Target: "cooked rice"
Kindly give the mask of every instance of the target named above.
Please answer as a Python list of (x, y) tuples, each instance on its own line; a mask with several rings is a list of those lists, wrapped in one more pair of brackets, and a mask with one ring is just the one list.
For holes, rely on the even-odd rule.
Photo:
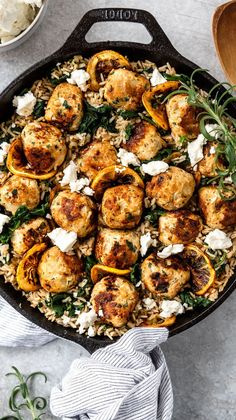
[[(73, 316), (66, 310), (62, 316), (57, 316), (49, 304), (50, 300), (53, 295), (43, 289), (33, 292), (23, 294), (32, 306), (44, 314), (49, 321), (57, 323), (65, 327), (70, 327), (77, 330), (79, 325), (78, 317), (83, 311), (88, 312), (91, 307), (89, 300), (92, 288), (91, 282), (87, 281), (86, 277), (77, 287), (70, 291), (69, 296), (63, 303), (70, 303), (76, 308), (83, 308), (74, 311)], [(127, 326), (119, 328), (115, 328), (100, 321), (96, 321), (94, 326), (97, 336), (108, 336), (111, 340), (122, 335), (129, 329), (139, 325), (146, 320), (153, 320), (160, 312), (160, 300), (156, 299), (152, 294), (143, 288), (140, 281), (137, 285), (140, 295), (140, 300), (131, 316)], [(66, 62), (57, 64), (49, 76), (34, 82), (31, 90), (38, 99), (44, 100), (46, 105), (54, 89), (53, 80), (68, 77), (74, 70), (86, 68), (87, 60), (78, 55)], [(232, 229), (227, 232), (234, 245), (226, 252), (227, 260), (223, 271), (214, 284), (203, 296), (212, 301), (216, 300), (225, 287), (228, 281), (233, 274), (236, 264), (236, 232)], [(104, 128), (99, 128), (94, 137), (100, 141), (109, 141), (117, 148), (127, 141), (125, 131), (129, 123), (133, 124), (140, 121), (140, 117), (126, 120), (112, 112), (111, 122), (115, 119), (116, 133), (107, 132)], [(55, 185), (63, 176), (63, 170), (71, 159), (77, 158), (81, 148), (90, 142), (92, 135), (84, 133), (67, 134), (66, 139), (68, 150), (68, 156), (61, 169), (53, 179)], [(10, 282), (18, 290), (16, 279), (16, 270), (20, 257), (12, 253), (10, 258), (9, 245), (0, 245), (1, 265), (0, 274), (4, 276), (6, 282)], [(34, 119), (32, 116), (25, 118), (14, 114), (10, 120), (2, 123), (0, 127), (0, 137), (10, 142), (17, 137), (19, 133), (28, 123)], [(104, 103), (104, 81), (102, 80), (99, 92), (93, 92), (88, 89), (85, 93), (85, 99), (93, 106), (97, 107)], [(93, 252), (95, 236), (78, 242), (75, 249), (78, 256), (90, 256)], [(146, 60), (131, 63), (132, 69), (150, 79), (151, 75), (150, 69), (154, 69), (155, 64)], [(153, 246), (157, 248), (162, 247), (158, 241), (158, 231), (147, 221), (143, 221), (137, 229), (143, 234), (150, 232), (153, 240)], [(204, 224), (202, 231), (196, 240), (197, 244), (207, 252), (204, 239), (211, 229)], [(149, 311), (145, 306), (143, 299), (148, 297), (156, 300), (156, 307)], [(169, 63), (159, 68), (160, 71), (171, 75), (175, 74), (175, 70)], [(155, 199), (151, 200), (145, 197), (145, 209), (155, 209)], [(10, 173), (6, 171), (2, 171), (0, 166), (0, 184), (4, 184)], [(40, 185), (42, 199), (47, 191), (51, 189), (44, 181)], [(196, 210), (196, 202), (192, 200), (188, 207)], [(84, 296), (76, 296), (82, 287), (84, 291)], [(183, 162), (183, 157), (174, 159), (179, 164)], [(221, 256), (223, 252), (217, 251), (214, 256)], [(171, 143), (173, 138), (169, 137), (165, 139)], [(179, 295), (175, 299), (180, 301)], [(192, 309), (185, 306), (186, 310)], [(147, 115), (144, 110), (142, 114)], [(190, 294), (195, 297), (194, 293)], [(43, 120), (42, 116), (39, 120)]]

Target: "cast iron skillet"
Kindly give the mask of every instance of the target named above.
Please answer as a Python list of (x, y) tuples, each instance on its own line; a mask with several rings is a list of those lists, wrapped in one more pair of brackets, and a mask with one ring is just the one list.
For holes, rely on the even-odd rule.
[[(12, 106), (12, 98), (23, 89), (30, 86), (35, 80), (44, 76), (57, 62), (61, 62), (68, 59), (78, 53), (88, 57), (97, 52), (106, 49), (114, 49), (126, 55), (131, 59), (138, 60), (148, 59), (155, 62), (160, 65), (170, 62), (176, 69), (178, 73), (190, 74), (197, 66), (178, 53), (173, 46), (153, 16), (148, 11), (132, 9), (109, 8), (107, 9), (97, 9), (89, 11), (82, 19), (71, 35), (65, 43), (60, 49), (50, 56), (31, 67), (8, 86), (0, 96), (1, 112), (0, 120), (4, 120), (11, 115), (13, 111)], [(80, 344), (92, 352), (99, 347), (103, 347), (111, 343), (110, 339), (106, 338), (88, 338), (78, 334), (75, 330), (58, 325), (49, 321), (37, 310), (32, 308), (27, 300), (9, 284), (5, 284), (2, 278), (0, 285), (0, 294), (8, 303), (29, 320), (52, 333)], [(113, 41), (88, 43), (85, 38), (86, 34), (93, 24), (100, 21), (123, 21), (140, 23), (144, 25), (152, 37), (151, 44), (143, 44), (128, 42), (111, 42)], [(212, 303), (209, 307), (200, 309), (190, 312), (178, 317), (176, 323), (170, 329), (171, 336), (189, 328), (207, 316), (219, 306), (233, 291), (236, 285), (236, 274), (229, 281), (227, 285), (216, 302)], [(200, 74), (196, 83), (204, 89), (209, 90), (217, 81), (208, 74)], [(232, 113), (236, 113), (236, 108), (234, 108)]]

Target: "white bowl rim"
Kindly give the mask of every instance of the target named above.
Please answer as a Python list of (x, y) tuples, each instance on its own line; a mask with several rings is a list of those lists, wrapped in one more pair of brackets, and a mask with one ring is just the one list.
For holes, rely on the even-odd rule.
[(48, 0), (43, 0), (43, 1), (42, 5), (38, 11), (38, 12), (34, 19), (28, 27), (18, 35), (14, 38), (11, 40), (1, 44), (0, 42), (0, 49), (11, 45), (18, 41), (26, 35), (34, 26), (38, 21), (43, 11), (46, 6), (46, 2), (47, 4)]

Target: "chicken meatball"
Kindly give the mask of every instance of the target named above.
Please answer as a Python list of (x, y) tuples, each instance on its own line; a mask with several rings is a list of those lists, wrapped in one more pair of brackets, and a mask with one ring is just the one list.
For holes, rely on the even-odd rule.
[(166, 146), (165, 141), (161, 137), (156, 128), (151, 124), (145, 121), (140, 122), (135, 125), (131, 136), (126, 143), (121, 146), (130, 152), (134, 153), (140, 160), (149, 160), (153, 159), (162, 148)]
[(47, 123), (35, 121), (26, 125), (22, 132), (22, 141), (24, 153), (27, 160), (31, 168), (37, 172), (48, 172), (60, 166), (63, 162), (66, 156), (67, 150), (65, 142), (59, 129)]
[(95, 219), (96, 213), (96, 206), (90, 198), (86, 196), (76, 192), (71, 192), (67, 190), (59, 192), (53, 200), (51, 206), (51, 213), (53, 218), (58, 225), (62, 228), (68, 231), (73, 231), (77, 233), (78, 237), (82, 238), (87, 236), (93, 232), (96, 227), (96, 223)]
[(164, 245), (177, 244), (188, 244), (194, 242), (200, 231), (202, 226), (200, 217), (197, 215), (187, 210), (179, 210), (166, 213), (159, 218), (159, 239)]
[(193, 139), (197, 137), (200, 131), (199, 127), (199, 123), (197, 119), (197, 110), (188, 103), (188, 94), (178, 94), (171, 97), (168, 101), (166, 107), (169, 123), (171, 129), (172, 135), (175, 140), (176, 144), (179, 145), (181, 136), (185, 136), (189, 139)]
[(122, 269), (126, 269), (135, 264), (138, 258), (140, 246), (140, 237), (139, 233), (135, 231), (115, 230), (104, 228), (98, 233), (96, 241), (95, 252), (96, 258), (104, 265), (116, 268)]
[(134, 285), (124, 278), (116, 276), (106, 276), (94, 286), (91, 296), (91, 302), (95, 311), (98, 314), (101, 310), (103, 314), (103, 321), (107, 323), (111, 324), (115, 327), (121, 327), (126, 324), (138, 301), (138, 295)]
[(46, 235), (50, 232), (50, 228), (48, 222), (43, 218), (39, 217), (39, 218), (23, 223), (20, 227), (15, 230), (11, 238), (11, 242), (14, 252), (20, 255), (24, 254), (28, 250), (34, 245), (43, 242)]
[(185, 284), (189, 281), (190, 277), (190, 272), (185, 263), (180, 258), (175, 256), (164, 259), (159, 258), (154, 254), (152, 254), (146, 258), (141, 265), (141, 280), (145, 288), (155, 295), (156, 295), (172, 299), (179, 293)]
[(36, 180), (18, 176), (13, 174), (0, 188), (0, 204), (9, 212), (14, 214), (20, 206), (26, 206), (29, 210), (33, 209), (39, 205), (40, 199), (40, 191)]
[(120, 68), (111, 72), (107, 79), (105, 86), (104, 96), (107, 101), (111, 105), (115, 108), (121, 108), (125, 110), (135, 110), (139, 108), (142, 102), (142, 96), (145, 90), (149, 89), (150, 85), (148, 80), (143, 76), (137, 74), (132, 71), (125, 69)]
[(142, 214), (144, 193), (142, 189), (131, 184), (129, 185), (121, 185), (110, 188), (106, 190), (103, 196), (101, 208), (101, 214), (103, 223), (107, 226), (114, 229), (131, 229), (135, 227), (140, 221)]
[(204, 146), (203, 152), (204, 156), (202, 160), (198, 163), (198, 170), (201, 174), (202, 175), (208, 177), (213, 177), (217, 176), (217, 169), (221, 170), (225, 169), (223, 164), (222, 159), (218, 158), (216, 161), (216, 155), (215, 150), (217, 146), (217, 143), (212, 142), (208, 142), (206, 146)]
[(85, 174), (88, 178), (93, 179), (97, 175), (98, 171), (107, 167), (113, 165), (117, 163), (117, 155), (115, 147), (111, 145), (109, 141), (97, 142), (99, 141), (93, 141), (87, 148), (83, 150), (78, 160), (78, 166), (79, 170)]
[(155, 176), (147, 184), (146, 189), (146, 193), (148, 197), (155, 200), (157, 205), (167, 210), (176, 210), (184, 207), (191, 198), (193, 194), (195, 188), (195, 184), (194, 177), (189, 173), (177, 167), (169, 167), (169, 169), (165, 172)]
[(78, 130), (80, 124), (83, 117), (83, 96), (81, 91), (79, 87), (75, 85), (68, 83), (60, 83), (54, 90), (48, 102), (45, 115), (45, 119), (50, 122), (59, 124), (63, 127), (67, 128), (70, 132)]
[(199, 205), (202, 213), (204, 217), (206, 223), (209, 227), (214, 228), (223, 229), (236, 224), (236, 200), (226, 201), (221, 198), (217, 187), (211, 186), (203, 187), (199, 190)]
[(46, 250), (43, 254), (39, 262), (38, 268), (38, 272), (40, 283), (43, 288), (49, 292), (56, 293), (61, 293), (66, 292), (76, 286), (80, 279), (83, 269), (81, 261), (75, 256), (64, 253), (60, 251), (58, 247), (54, 246)]

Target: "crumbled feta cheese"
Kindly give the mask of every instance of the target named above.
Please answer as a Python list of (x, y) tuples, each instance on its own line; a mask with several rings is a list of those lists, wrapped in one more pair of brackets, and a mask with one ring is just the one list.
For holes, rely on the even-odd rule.
[(1, 143), (0, 148), (0, 165), (4, 164), (5, 159), (6, 159), (10, 146), (10, 144), (6, 142), (2, 142), (4, 143)]
[(217, 149), (213, 146), (211, 146), (210, 149), (210, 154), (215, 154), (216, 150)]
[(10, 259), (9, 246), (8, 244), (0, 244), (0, 261), (3, 265), (4, 264), (8, 263)]
[(9, 223), (10, 219), (11, 218), (3, 214), (0, 214), (0, 233), (2, 233), (4, 225), (7, 223)]
[(90, 337), (94, 337), (96, 335), (96, 331), (94, 327), (90, 325), (88, 329), (88, 336)]
[(122, 148), (120, 148), (117, 155), (122, 165), (125, 166), (131, 165), (135, 166), (139, 166), (140, 165), (140, 161), (139, 160), (135, 154), (131, 152), (129, 152)]
[(215, 229), (206, 235), (205, 240), (205, 242), (212, 250), (227, 249), (231, 247), (233, 245), (231, 240), (226, 234), (226, 233), (218, 229)]
[(51, 214), (47, 213), (46, 216), (47, 219), (51, 220), (52, 218)]
[(147, 232), (147, 233), (141, 236), (140, 239), (140, 243), (141, 247), (140, 250), (141, 256), (145, 256), (149, 247), (152, 245), (153, 241), (151, 237), (151, 236), (150, 232)]
[(70, 322), (71, 320), (69, 316), (68, 318), (68, 316), (63, 314), (62, 317), (62, 319), (63, 325), (67, 326)]
[(203, 147), (206, 143), (206, 140), (203, 134), (199, 134), (196, 140), (189, 142), (187, 148), (188, 153), (192, 168), (194, 166), (203, 159), (204, 155), (203, 154)]
[(227, 176), (229, 177), (224, 178), (224, 183), (231, 184), (233, 183), (232, 177), (231, 176)]
[(173, 315), (177, 315), (182, 314), (184, 313), (184, 309), (183, 305), (179, 302), (175, 300), (163, 300), (160, 305), (162, 312), (161, 310), (160, 316), (164, 318), (168, 318), (172, 316)]
[(151, 298), (145, 298), (144, 297), (143, 302), (147, 310), (153, 310), (151, 309), (157, 308), (157, 306), (155, 300)]
[(172, 244), (174, 245), (170, 245), (164, 248), (161, 252), (157, 252), (157, 256), (164, 259), (167, 258), (172, 255), (177, 254), (182, 252), (184, 248), (184, 245), (182, 244)]
[(71, 84), (75, 85), (77, 84), (78, 88), (79, 86), (81, 90), (85, 92), (87, 89), (87, 82), (90, 78), (90, 75), (85, 70), (81, 69), (77, 70), (75, 70), (71, 73), (70, 78), (67, 78), (67, 82)]
[[(204, 155), (203, 154), (203, 146), (206, 144), (207, 140), (204, 136), (203, 134), (199, 134), (196, 140), (193, 141), (188, 143), (187, 149), (192, 168), (193, 167), (199, 162), (203, 159)], [(205, 128), (208, 134), (209, 134), (216, 139), (220, 137), (220, 135), (218, 131), (219, 126), (216, 124), (207, 124), (206, 123)]]
[(99, 309), (98, 314), (99, 317), (103, 317), (104, 315), (103, 310), (101, 309)]
[(169, 166), (166, 162), (162, 161), (152, 161), (146, 164), (142, 164), (142, 169), (144, 172), (145, 173), (149, 175), (154, 176), (167, 171), (169, 167)]
[(82, 193), (83, 191), (83, 194), (90, 196), (93, 196), (95, 193), (95, 191), (91, 188), (87, 186), (83, 189)]
[(72, 250), (77, 240), (77, 234), (74, 232), (69, 232), (61, 228), (57, 228), (55, 229), (46, 235), (51, 239), (51, 240), (53, 244), (57, 246), (62, 252), (68, 252)]
[(88, 178), (84, 177), (80, 178), (75, 181), (70, 182), (70, 186), (71, 192), (78, 192), (84, 189), (84, 187), (88, 186), (90, 182)]
[(33, 111), (37, 100), (33, 93), (30, 91), (21, 96), (15, 96), (13, 100), (13, 106), (17, 108), (16, 111), (17, 114), (21, 116), (27, 117), (31, 115)]
[(151, 86), (153, 86), (153, 87), (159, 84), (165, 83), (167, 81), (162, 75), (156, 67), (153, 72), (152, 76), (150, 80)]
[(72, 161), (71, 160), (69, 164), (63, 171), (64, 175), (62, 179), (59, 183), (63, 186), (69, 185), (71, 183), (77, 181), (77, 168), (74, 162)]
[(97, 319), (97, 315), (93, 308), (88, 312), (84, 312), (79, 315), (77, 321), (79, 325), (79, 334), (83, 334), (85, 331), (89, 329), (89, 327), (94, 325), (94, 323)]

